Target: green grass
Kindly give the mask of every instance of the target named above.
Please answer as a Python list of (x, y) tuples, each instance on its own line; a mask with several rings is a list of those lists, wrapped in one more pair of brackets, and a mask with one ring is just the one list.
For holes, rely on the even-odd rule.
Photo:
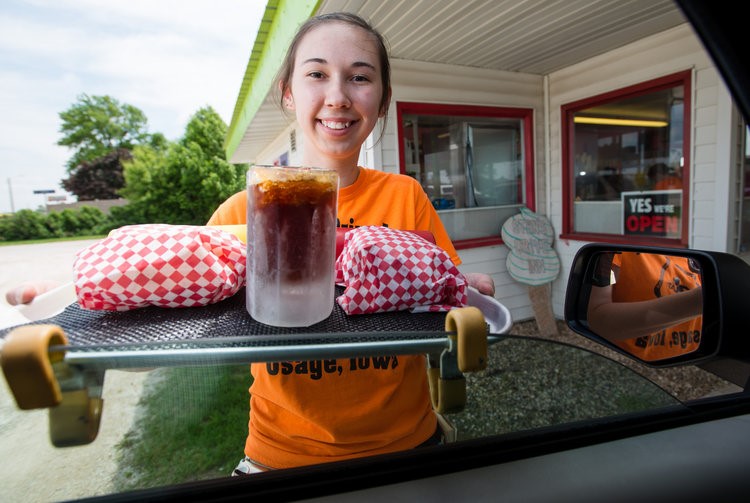
[(153, 371), (141, 397), (139, 415), (134, 426), (118, 445), (118, 475), (114, 482), (118, 492), (228, 476), (242, 457), (246, 438), (249, 409), (248, 389), (251, 381), (248, 365), (202, 367), (164, 368)]
[[(490, 347), (490, 367), (485, 371), (467, 374), (467, 405), (462, 412), (447, 415), (457, 428), (460, 439), (476, 438), (675, 405), (677, 401), (667, 393), (622, 365), (584, 350), (533, 339), (507, 339)], [(241, 458), (247, 434), (250, 377), (248, 365), (177, 368), (162, 368), (152, 371), (139, 404), (139, 419), (118, 446), (118, 474), (114, 482), (116, 491), (126, 491), (228, 476)]]

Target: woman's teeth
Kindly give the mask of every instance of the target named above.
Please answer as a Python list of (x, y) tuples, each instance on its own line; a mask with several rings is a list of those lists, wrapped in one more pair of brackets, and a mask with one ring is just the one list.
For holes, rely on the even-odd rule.
[(352, 122), (337, 122), (327, 121), (321, 120), (321, 123), (326, 127), (332, 129), (345, 129), (349, 127), (351, 123)]

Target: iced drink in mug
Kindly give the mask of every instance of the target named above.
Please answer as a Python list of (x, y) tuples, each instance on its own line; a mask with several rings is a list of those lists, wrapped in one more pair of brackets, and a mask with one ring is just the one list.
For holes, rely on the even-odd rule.
[(325, 319), (332, 313), (335, 289), (334, 278), (338, 177), (336, 171), (317, 168), (265, 166), (256, 165), (250, 168), (247, 175), (247, 271), (246, 304), (248, 312), (256, 321), (273, 326), (286, 327), (308, 326)]

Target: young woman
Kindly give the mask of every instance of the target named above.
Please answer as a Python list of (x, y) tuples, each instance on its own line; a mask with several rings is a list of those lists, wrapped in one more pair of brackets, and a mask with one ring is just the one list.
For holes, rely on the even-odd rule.
[[(360, 149), (381, 118), (385, 118), (391, 96), (389, 60), (383, 37), (360, 17), (345, 12), (315, 16), (301, 26), (291, 44), (278, 77), (281, 107), (294, 113), (303, 134), (303, 165), (335, 169), (339, 176), (338, 221), (345, 226), (386, 226), (396, 229), (431, 231), (438, 245), (459, 265), (460, 260), (433, 206), (417, 181), (405, 175), (393, 174), (357, 166)], [(278, 372), (274, 365), (252, 364), (251, 409), (245, 456), (235, 472), (244, 473), (333, 461), (404, 450), (439, 441), (440, 432), (430, 400), (424, 356), (399, 356), (386, 368), (350, 369), (345, 361), (326, 360), (326, 365), (335, 364), (339, 371), (314, 378), (305, 369), (318, 362), (293, 362), (291, 373)], [(233, 225), (246, 223), (247, 197), (244, 191), (231, 197), (218, 208), (209, 221), (208, 225)], [(485, 294), (494, 295), (494, 283), (487, 274), (465, 274), (469, 284)], [(15, 303), (27, 302), (40, 292), (36, 285), (29, 283), (7, 293)]]
[[(348, 226), (376, 225), (400, 229), (431, 231), (439, 244), (458, 265), (460, 260), (434, 208), (418, 182), (408, 176), (382, 172), (357, 165), (361, 147), (380, 119), (385, 117), (391, 98), (389, 58), (382, 36), (360, 17), (346, 13), (333, 13), (313, 17), (303, 24), (290, 45), (278, 79), (282, 107), (294, 113), (304, 138), (303, 165), (335, 169), (339, 175), (338, 222)], [(333, 461), (410, 449), (440, 437), (437, 420), (430, 401), (424, 356), (400, 356), (387, 368), (350, 369), (344, 361), (336, 362), (339, 371), (314, 380), (304, 371), (305, 365), (290, 366), (300, 372), (283, 375), (271, 365), (252, 364), (251, 408), (245, 458), (236, 471), (244, 473)], [(213, 226), (246, 223), (246, 193), (242, 192), (231, 197), (218, 208), (208, 223)], [(483, 274), (468, 274), (469, 283), (483, 293), (494, 295), (494, 286), (490, 277)]]

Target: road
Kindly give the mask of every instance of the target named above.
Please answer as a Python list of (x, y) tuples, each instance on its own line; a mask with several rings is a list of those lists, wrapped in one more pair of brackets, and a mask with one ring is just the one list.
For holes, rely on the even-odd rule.
[[(104, 405), (99, 434), (93, 443), (83, 447), (54, 448), (49, 441), (47, 410), (22, 411), (17, 408), (4, 379), (0, 387), (0, 501), (7, 503), (22, 502), (29, 503), (67, 500), (107, 494), (113, 491), (111, 481), (117, 467), (115, 461), (116, 446), (133, 424), (137, 404), (147, 372), (110, 371), (106, 374), (103, 393)], [(89, 240), (26, 245), (0, 246), (0, 322), (11, 314), (11, 308), (4, 299), (7, 289), (24, 281), (52, 280), (64, 283), (73, 281), (73, 263), (76, 252), (94, 242)]]
[(37, 244), (28, 244), (0, 246), (0, 297), (0, 305), (3, 309), (8, 307), (5, 297), (5, 293), (8, 289), (25, 281), (31, 281), (50, 280), (64, 283), (73, 281), (73, 264), (76, 252), (95, 242), (95, 240), (82, 240), (80, 241), (65, 241)]

